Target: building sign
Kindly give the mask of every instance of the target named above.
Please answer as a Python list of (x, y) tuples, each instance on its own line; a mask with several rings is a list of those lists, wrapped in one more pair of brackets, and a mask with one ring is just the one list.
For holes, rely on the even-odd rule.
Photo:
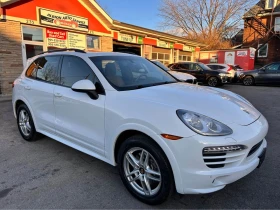
[(237, 51), (237, 56), (240, 57), (246, 57), (247, 55), (247, 51)]
[(144, 38), (142, 37), (138, 37), (138, 44), (144, 44)]
[(187, 51), (194, 52), (195, 51), (195, 47), (184, 45), (183, 47), (183, 51)]
[(59, 27), (71, 29), (84, 31), (88, 31), (88, 19), (86, 18), (79, 17), (68, 14), (58, 12), (45, 9), (40, 9), (40, 23), (42, 24)]
[(225, 64), (227, 64), (234, 65), (235, 63), (235, 52), (225, 52)]
[(157, 45), (159, 47), (165, 48), (169, 48), (169, 43), (167, 42), (158, 40)]
[(122, 34), (120, 33), (118, 37), (118, 40), (123, 42), (136, 43), (137, 43), (137, 36), (126, 34)]
[(87, 43), (86, 40), (86, 35), (82, 34), (80, 34), (68, 32), (68, 48), (72, 48), (84, 50), (87, 48), (86, 43)]
[(52, 29), (48, 28), (47, 27), (46, 32), (47, 46), (50, 47), (63, 48), (67, 48), (67, 35), (66, 31), (56, 29)]
[(158, 40), (157, 42), (157, 46), (163, 48), (172, 48), (173, 50), (174, 46), (174, 43), (170, 43), (165, 41)]

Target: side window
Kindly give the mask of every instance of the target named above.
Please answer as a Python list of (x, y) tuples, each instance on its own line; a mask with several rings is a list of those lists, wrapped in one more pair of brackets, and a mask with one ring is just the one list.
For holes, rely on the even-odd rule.
[(193, 64), (195, 65), (195, 69), (193, 70), (200, 71), (203, 69), (197, 64)]
[(59, 77), (58, 72), (59, 66), (60, 56), (47, 56), (45, 57), (41, 57), (38, 64), (36, 76), (36, 79), (49, 82), (52, 83), (58, 83), (59, 81)]
[(280, 70), (280, 62), (279, 64), (277, 63), (273, 64), (272, 64), (266, 67), (267, 70), (270, 71), (276, 71)]
[(190, 68), (189, 64), (180, 64), (180, 69), (185, 70), (189, 70)]
[(36, 78), (37, 69), (40, 58), (37, 58), (36, 60), (32, 62), (26, 72), (26, 76), (29, 78), (37, 79)]
[(31, 64), (27, 70), (26, 75), (27, 77), (43, 81), (54, 83), (58, 83), (59, 81), (59, 77), (58, 72), (60, 56), (48, 56), (46, 57), (41, 57), (37, 59), (33, 62)]
[(72, 87), (73, 84), (78, 81), (83, 79), (87, 79), (92, 81), (95, 84), (98, 80), (93, 71), (87, 63), (82, 59), (78, 57), (72, 56), (64, 56), (61, 71), (61, 80), (60, 84), (67, 87)]

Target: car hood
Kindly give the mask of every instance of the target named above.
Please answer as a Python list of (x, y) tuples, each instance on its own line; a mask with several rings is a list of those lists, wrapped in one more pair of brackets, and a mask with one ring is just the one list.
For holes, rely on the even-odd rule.
[(189, 79), (194, 79), (192, 80), (196, 79), (195, 77), (187, 73), (182, 73), (174, 71), (167, 71), (179, 80), (184, 81), (185, 81)]
[(174, 107), (176, 109), (182, 109), (191, 111), (199, 113), (212, 118), (226, 124), (230, 124), (235, 123), (244, 126), (248, 125), (257, 120), (261, 115), (259, 111), (257, 110), (250, 104), (232, 92), (216, 88), (212, 88), (194, 85), (183, 83), (173, 83), (171, 84), (162, 85), (139, 89), (134, 91), (127, 92), (127, 94), (132, 94), (128, 97), (134, 98), (138, 98), (142, 100), (145, 100)]

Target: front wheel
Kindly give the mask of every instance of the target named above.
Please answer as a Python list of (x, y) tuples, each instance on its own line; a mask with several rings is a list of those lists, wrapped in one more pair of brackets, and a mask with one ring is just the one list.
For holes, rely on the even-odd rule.
[(143, 202), (148, 204), (153, 205), (159, 204), (165, 201), (173, 192), (174, 187), (173, 174), (171, 168), (167, 159), (160, 148), (150, 138), (141, 135), (137, 135), (129, 138), (122, 144), (120, 149), (118, 153), (118, 166), (120, 175), (123, 182), (126, 187), (132, 195)]
[(216, 77), (210, 77), (207, 82), (209, 86), (213, 87), (217, 87), (219, 83), (218, 78)]
[(254, 84), (254, 78), (251, 76), (245, 76), (243, 80), (243, 84), (246, 86), (250, 86)]

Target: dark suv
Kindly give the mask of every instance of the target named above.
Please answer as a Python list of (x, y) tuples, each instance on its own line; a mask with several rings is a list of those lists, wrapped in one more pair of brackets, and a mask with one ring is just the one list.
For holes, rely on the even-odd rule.
[(188, 73), (192, 75), (197, 78), (197, 81), (214, 87), (221, 85), (228, 82), (229, 80), (229, 74), (225, 72), (211, 69), (207, 66), (205, 64), (198, 62), (178, 62), (180, 63), (175, 63), (168, 66), (171, 70), (181, 72)]

